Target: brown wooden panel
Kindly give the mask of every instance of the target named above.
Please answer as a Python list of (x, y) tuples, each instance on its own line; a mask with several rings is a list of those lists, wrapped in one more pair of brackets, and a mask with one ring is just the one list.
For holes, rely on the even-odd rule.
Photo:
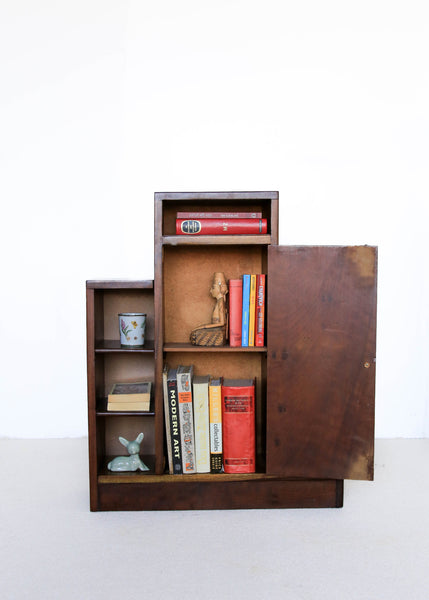
[[(258, 479), (254, 481), (214, 482), (184, 481), (181, 476), (175, 476), (183, 480), (176, 483), (141, 483), (105, 484), (99, 485), (99, 504), (97, 510), (189, 510), (212, 509), (251, 509), (274, 508), (318, 508), (341, 507), (343, 503), (343, 482), (332, 480), (268, 480)], [(192, 478), (192, 476), (182, 476), (186, 478)]]
[(300, 477), (318, 477), (338, 479), (373, 479), (374, 430), (375, 361), (377, 249), (372, 247), (269, 247), (267, 315), (268, 337), (267, 418), (267, 472)]

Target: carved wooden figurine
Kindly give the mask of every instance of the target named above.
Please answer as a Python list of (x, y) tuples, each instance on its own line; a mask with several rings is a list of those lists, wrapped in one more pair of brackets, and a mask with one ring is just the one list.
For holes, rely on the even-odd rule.
[(210, 290), (210, 294), (216, 301), (212, 316), (211, 323), (198, 326), (191, 333), (190, 340), (193, 345), (204, 346), (221, 346), (226, 343), (227, 331), (227, 313), (225, 297), (228, 292), (228, 288), (224, 273), (214, 273), (212, 286)]

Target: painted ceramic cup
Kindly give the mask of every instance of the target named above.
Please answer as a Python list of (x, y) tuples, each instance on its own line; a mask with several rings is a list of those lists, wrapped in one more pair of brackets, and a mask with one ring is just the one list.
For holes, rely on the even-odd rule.
[(120, 341), (122, 347), (136, 348), (144, 346), (145, 333), (146, 317), (147, 315), (143, 313), (121, 313), (117, 315), (119, 319)]

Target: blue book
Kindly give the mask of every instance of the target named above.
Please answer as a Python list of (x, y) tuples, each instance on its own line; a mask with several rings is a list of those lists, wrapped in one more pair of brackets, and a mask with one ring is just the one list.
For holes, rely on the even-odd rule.
[(243, 294), (242, 317), (242, 347), (249, 347), (249, 313), (250, 291), (250, 274), (243, 274)]

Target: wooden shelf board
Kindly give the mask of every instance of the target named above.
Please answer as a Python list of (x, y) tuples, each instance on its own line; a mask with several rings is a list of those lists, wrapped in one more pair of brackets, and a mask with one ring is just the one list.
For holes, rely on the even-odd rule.
[(86, 280), (86, 287), (89, 289), (120, 290), (137, 289), (153, 289), (153, 280), (119, 280)]
[(258, 347), (254, 346), (250, 347), (232, 347), (227, 345), (225, 346), (196, 346), (189, 343), (168, 343), (164, 344), (163, 351), (168, 352), (219, 352), (223, 353), (228, 352), (238, 352), (263, 353), (267, 351), (267, 347)]
[(272, 243), (271, 235), (265, 235), (260, 235), (171, 235), (163, 236), (162, 241), (164, 245), (170, 245), (174, 246), (183, 245), (263, 245), (268, 245)]
[(112, 352), (127, 353), (154, 353), (154, 340), (146, 340), (144, 347), (140, 348), (123, 348), (120, 343), (120, 340), (101, 340), (96, 342), (95, 353), (108, 353)]
[[(98, 476), (98, 484), (151, 483), (170, 483), (174, 484), (181, 483), (195, 483), (199, 482), (212, 483), (242, 481), (256, 481), (283, 480), (284, 478), (274, 475), (268, 475), (264, 473), (242, 474), (227, 474), (223, 473), (217, 474), (213, 473), (185, 475), (172, 475), (166, 474), (160, 475), (156, 475), (151, 471), (147, 472), (123, 473), (112, 473), (106, 469)], [(145, 462), (144, 456), (142, 459)]]

